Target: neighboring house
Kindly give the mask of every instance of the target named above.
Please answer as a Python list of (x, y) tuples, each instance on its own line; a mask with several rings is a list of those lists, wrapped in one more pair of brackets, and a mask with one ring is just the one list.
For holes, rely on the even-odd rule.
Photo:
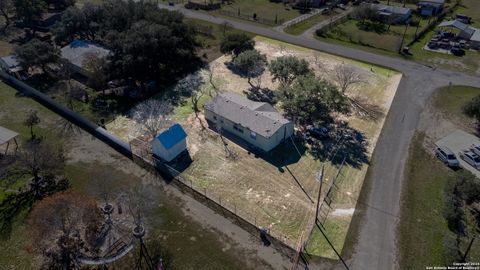
[(10, 55), (9, 56), (1, 57), (0, 60), (0, 68), (11, 74), (14, 74), (23, 70), (20, 66), (20, 65), (15, 55)]
[(294, 130), (293, 123), (282, 116), (272, 105), (262, 102), (255, 102), (235, 93), (223, 93), (215, 97), (205, 105), (205, 118), (213, 125), (216, 130), (220, 129), (236, 136), (242, 139), (251, 145), (266, 152), (271, 150), (294, 134)]
[(480, 50), (480, 29), (475, 29), (475, 31), (473, 35), (471, 36), (470, 41), (470, 47), (477, 50)]
[(173, 125), (168, 129), (159, 134), (152, 142), (152, 152), (155, 156), (160, 158), (166, 161), (166, 162), (170, 162), (187, 149), (186, 139), (187, 135), (179, 123)]
[(445, 0), (422, 0), (417, 3), (417, 5), (419, 13), (423, 16), (432, 16), (440, 14), (443, 11), (445, 3)]
[(457, 33), (457, 38), (463, 39), (471, 42), (472, 36), (473, 38), (477, 31), (478, 33), (478, 29), (475, 28), (465, 24), (457, 20), (453, 20), (449, 21), (446, 21), (442, 22), (437, 26), (440, 28), (451, 28), (459, 30), (458, 35)]
[(76, 40), (61, 49), (61, 57), (67, 61), (72, 71), (79, 73), (87, 77), (90, 77), (90, 73), (85, 67), (85, 61), (90, 57), (106, 58), (110, 54), (109, 50), (99, 45), (92, 43), (88, 41), (80, 40)]
[(405, 24), (411, 18), (412, 14), (412, 10), (408, 8), (398, 7), (400, 6), (394, 6), (379, 4), (371, 4), (371, 8), (377, 11), (377, 15), (380, 20), (386, 23), (397, 24)]

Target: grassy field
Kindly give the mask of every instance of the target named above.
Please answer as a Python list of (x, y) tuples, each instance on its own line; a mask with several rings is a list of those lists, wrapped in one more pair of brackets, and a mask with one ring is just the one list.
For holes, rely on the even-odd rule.
[(258, 17), (274, 21), (276, 16), (279, 20), (283, 20), (287, 21), (292, 19), (300, 15), (299, 10), (293, 9), (280, 3), (275, 3), (268, 0), (235, 0), (230, 4), (226, 4), (222, 5), (222, 9), (228, 11), (237, 13), (239, 11), (243, 14), (252, 14), (256, 13)]
[[(372, 47), (388, 51), (398, 52), (402, 41), (403, 34), (405, 31), (406, 27), (402, 25), (391, 25), (389, 30), (386, 26), (375, 29), (365, 30), (361, 29), (361, 23), (354, 19), (349, 19), (349, 20), (335, 27), (324, 34), (327, 38), (339, 40), (353, 43), (369, 47)], [(405, 37), (404, 44), (408, 43), (414, 39), (415, 33), (417, 31), (416, 27), (408, 27)], [(427, 25), (427, 21), (421, 20), (418, 32)], [(419, 21), (419, 18), (415, 19)]]
[(460, 4), (459, 5), (455, 11), (455, 14), (463, 14), (472, 17), (472, 24), (471, 24), (473, 27), (480, 28), (480, 12), (478, 12), (480, 9), (480, 1), (474, 0), (461, 0)]
[(336, 15), (334, 14), (328, 15), (320, 14), (322, 13), (315, 15), (301, 22), (288, 27), (284, 28), (284, 32), (294, 35), (299, 35), (303, 33), (317, 24), (321, 22), (329, 19), (334, 16)]
[[(410, 153), (406, 171), (406, 182), (402, 194), (402, 203), (401, 222), (399, 228), (399, 247), (401, 256), (400, 265), (402, 269), (423, 269), (427, 266), (443, 265), (443, 242), (445, 238), (454, 238), (455, 234), (448, 229), (447, 223), (442, 214), (444, 205), (443, 198), (444, 190), (447, 180), (454, 176), (454, 172), (446, 167), (434, 157), (431, 151), (427, 151), (424, 147), (424, 134), (416, 134), (410, 148)], [(449, 121), (461, 125), (465, 122), (472, 122), (462, 114), (461, 109), (464, 103), (480, 93), (480, 89), (461, 86), (452, 86), (437, 90), (432, 100), (435, 110)], [(480, 259), (480, 244), (478, 240), (473, 246), (467, 261), (474, 261)], [(460, 249), (463, 253), (467, 248), (469, 239), (460, 237)]]
[(453, 237), (454, 233), (450, 232), (445, 219), (442, 214), (443, 204), (443, 193), (446, 182), (454, 173), (445, 167), (441, 162), (436, 161), (432, 154), (424, 149), (422, 145), (422, 135), (417, 135), (410, 147), (410, 153), (406, 171), (406, 182), (403, 189), (402, 202), (401, 222), (399, 228), (399, 248), (401, 256), (400, 264), (402, 269), (423, 269), (427, 266), (443, 265), (443, 242), (445, 237)]

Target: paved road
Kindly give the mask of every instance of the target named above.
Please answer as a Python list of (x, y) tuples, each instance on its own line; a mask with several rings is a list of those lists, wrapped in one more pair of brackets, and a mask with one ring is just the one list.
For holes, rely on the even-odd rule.
[[(238, 29), (301, 46), (387, 67), (400, 71), (404, 74), (375, 150), (370, 169), (370, 182), (371, 190), (365, 203), (371, 206), (366, 209), (365, 217), (360, 228), (357, 245), (353, 256), (347, 262), (351, 269), (357, 270), (381, 270), (398, 269), (396, 242), (396, 228), (400, 211), (400, 197), (405, 163), (408, 156), (408, 148), (418, 123), (420, 114), (426, 101), (436, 88), (450, 84), (456, 84), (480, 87), (480, 78), (441, 69), (436, 69), (411, 61), (379, 55), (351, 48), (318, 41), (310, 37), (291, 35), (255, 25), (213, 16), (176, 7), (166, 7), (170, 9), (178, 9), (188, 17), (204, 20), (218, 24), (227, 22)], [(343, 269), (339, 265), (337, 269)]]

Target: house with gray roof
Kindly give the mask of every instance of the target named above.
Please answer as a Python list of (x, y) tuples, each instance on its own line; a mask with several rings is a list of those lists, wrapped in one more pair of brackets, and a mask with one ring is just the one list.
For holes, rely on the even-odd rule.
[(263, 102), (258, 102), (252, 101), (238, 94), (229, 92), (231, 93), (223, 93), (218, 95), (205, 105), (205, 117), (209, 123), (217, 130), (227, 131), (228, 133), (232, 134), (258, 149), (268, 152), (293, 135), (294, 130), (293, 123), (289, 120), (285, 118), (270, 104)]
[(110, 54), (110, 50), (107, 49), (102, 46), (93, 43), (88, 41), (80, 40), (74, 40), (74, 41), (61, 49), (61, 56), (69, 65), (72, 71), (79, 73), (87, 77), (90, 77), (90, 72), (85, 68), (85, 64), (86, 60), (90, 57), (106, 58)]
[(406, 23), (411, 17), (412, 15), (412, 10), (408, 8), (398, 7), (400, 6), (395, 6), (380, 4), (371, 4), (371, 8), (375, 10), (376, 10), (378, 18), (386, 23), (397, 24), (402, 24)]

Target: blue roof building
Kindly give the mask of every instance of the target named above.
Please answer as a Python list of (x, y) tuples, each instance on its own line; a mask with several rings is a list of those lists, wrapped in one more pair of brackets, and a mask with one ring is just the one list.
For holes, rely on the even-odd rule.
[(186, 139), (187, 135), (181, 125), (177, 123), (173, 125), (169, 128), (158, 135), (152, 142), (152, 151), (154, 155), (168, 162), (174, 159), (181, 153), (187, 149)]

